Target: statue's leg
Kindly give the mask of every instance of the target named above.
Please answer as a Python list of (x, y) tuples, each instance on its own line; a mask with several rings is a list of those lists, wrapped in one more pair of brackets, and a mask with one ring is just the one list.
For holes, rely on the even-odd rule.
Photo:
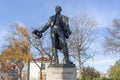
[(56, 33), (55, 32), (51, 32), (52, 45), (52, 63), (57, 64), (59, 63), (57, 51), (56, 44)]
[(52, 63), (55, 64), (59, 64), (58, 56), (57, 53), (57, 49), (54, 47), (52, 47)]
[(70, 62), (69, 57), (68, 51), (67, 42), (66, 42), (64, 34), (62, 33), (63, 32), (59, 33), (59, 38), (62, 44), (63, 49), (63, 53), (66, 65), (67, 64), (71, 64), (71, 60)]

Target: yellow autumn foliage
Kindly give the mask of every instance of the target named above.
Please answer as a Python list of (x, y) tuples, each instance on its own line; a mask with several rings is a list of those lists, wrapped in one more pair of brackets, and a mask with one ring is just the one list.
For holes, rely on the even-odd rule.
[(14, 28), (13, 31), (14, 29), (13, 34), (9, 41), (10, 41), (10, 45), (9, 43), (7, 50), (6, 48), (2, 53), (2, 58), (4, 58), (6, 60), (23, 60), (24, 63), (25, 61), (25, 63), (29, 61), (32, 57), (32, 56), (29, 51), (30, 51), (30, 45), (28, 40), (29, 36), (28, 32), (27, 31), (26, 27), (22, 26), (21, 26), (17, 23), (15, 23), (12, 27)]
[(28, 55), (24, 55), (23, 58), (24, 63), (26, 63), (32, 59), (32, 54), (26, 54)]
[(32, 59), (32, 54), (28, 52), (27, 53), (22, 50), (24, 49), (17, 48), (13, 49), (12, 48), (4, 50), (1, 56), (0, 57), (0, 58), (6, 60), (4, 61), (9, 60), (17, 60), (15, 61), (20, 60), (21, 60), (25, 63), (26, 63)]
[[(3, 50), (1, 55), (0, 56), (0, 64), (2, 64), (2, 68), (3, 67), (9, 67), (15, 64), (21, 69), (23, 68), (20, 66), (25, 66), (23, 65), (32, 59), (32, 54), (30, 52), (30, 45), (29, 41), (30, 37), (27, 31), (27, 28), (23, 26), (20, 26), (20, 25), (16, 23), (12, 28), (14, 28), (11, 30), (13, 30), (10, 37), (8, 35), (8, 40), (7, 38), (8, 42), (7, 40), (8, 45), (5, 46), (7, 47)], [(4, 63), (4, 66), (3, 65)]]
[(15, 26), (16, 29), (18, 33), (27, 38), (29, 38), (29, 34), (27, 32), (26, 27), (22, 26), (20, 26), (20, 25), (16, 23)]

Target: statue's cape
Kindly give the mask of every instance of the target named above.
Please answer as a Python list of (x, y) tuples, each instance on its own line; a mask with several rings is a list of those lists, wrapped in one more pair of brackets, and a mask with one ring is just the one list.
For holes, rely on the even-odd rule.
[(69, 35), (68, 32), (71, 32), (69, 27), (68, 22), (69, 18), (66, 16), (62, 15), (62, 25), (64, 33), (66, 39), (68, 39), (71, 33)]
[(69, 18), (67, 16), (61, 15), (64, 26), (65, 25), (67, 25), (63, 27), (66, 27), (67, 26)]

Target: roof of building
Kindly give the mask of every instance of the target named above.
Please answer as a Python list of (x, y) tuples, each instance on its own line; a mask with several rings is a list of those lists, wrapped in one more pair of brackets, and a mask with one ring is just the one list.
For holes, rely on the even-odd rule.
[(36, 58), (33, 60), (38, 61), (50, 61), (50, 58), (48, 57), (38, 57), (40, 58)]

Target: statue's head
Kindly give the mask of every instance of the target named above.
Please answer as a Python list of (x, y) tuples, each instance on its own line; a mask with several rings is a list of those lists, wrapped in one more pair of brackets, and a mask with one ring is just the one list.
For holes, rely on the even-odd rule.
[(56, 12), (59, 13), (63, 10), (62, 9), (60, 6), (56, 6), (55, 9)]

